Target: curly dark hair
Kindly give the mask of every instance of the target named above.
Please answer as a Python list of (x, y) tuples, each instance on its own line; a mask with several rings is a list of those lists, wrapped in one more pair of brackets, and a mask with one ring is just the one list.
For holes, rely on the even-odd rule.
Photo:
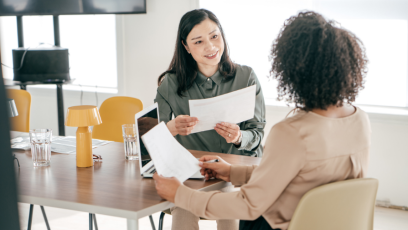
[(295, 103), (296, 107), (308, 111), (315, 109), (321, 109), (325, 110), (331, 105), (342, 106), (345, 101), (347, 103), (354, 102), (360, 90), (364, 88), (364, 80), (367, 73), (367, 60), (364, 47), (361, 41), (352, 33), (342, 28), (335, 26), (337, 22), (331, 21), (326, 21), (322, 15), (311, 11), (299, 13), (297, 16), (293, 16), (286, 20), (278, 36), (272, 46), (270, 59), (272, 62), (272, 68), (270, 72), (271, 77), (278, 80), (278, 101), (286, 98), (286, 102), (291, 103)]

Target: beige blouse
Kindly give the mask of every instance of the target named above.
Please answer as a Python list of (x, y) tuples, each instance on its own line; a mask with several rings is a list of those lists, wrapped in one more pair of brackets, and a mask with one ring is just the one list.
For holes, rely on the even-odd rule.
[(210, 192), (202, 192), (191, 189), (183, 185), (176, 192), (175, 205), (190, 211), (198, 216), (210, 219), (231, 219), (254, 220), (262, 215), (273, 228), (287, 229), (298, 203), (303, 195), (308, 191), (323, 184), (355, 178), (362, 178), (366, 174), (368, 162), (371, 130), (367, 114), (356, 107), (356, 113), (344, 118), (328, 118), (315, 113), (302, 111), (274, 125), (267, 138), (264, 151), (264, 155), (259, 166), (249, 166), (231, 165), (231, 182), (235, 185), (242, 185), (241, 190), (230, 193), (224, 193), (216, 191)]

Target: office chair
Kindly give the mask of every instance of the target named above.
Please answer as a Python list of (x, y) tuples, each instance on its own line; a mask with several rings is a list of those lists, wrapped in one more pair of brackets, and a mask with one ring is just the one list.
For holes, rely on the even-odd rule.
[(373, 230), (373, 220), (375, 203), (378, 185), (379, 180), (368, 178), (366, 179), (354, 179), (336, 182), (320, 186), (311, 190), (304, 195), (300, 201), (291, 220), (288, 230), (341, 230)]
[(122, 132), (122, 124), (135, 124), (135, 114), (143, 110), (143, 104), (139, 99), (130, 97), (120, 96), (116, 97), (112, 97), (105, 100), (100, 107), (99, 111), (102, 120), (102, 124), (94, 127), (92, 134), (92, 138), (97, 139), (119, 142), (124, 142)]
[[(94, 126), (92, 134), (92, 139), (98, 139), (119, 142), (124, 142), (123, 138), (122, 129), (122, 124), (135, 124), (135, 114), (143, 110), (143, 103), (139, 99), (131, 97), (117, 96), (106, 99), (101, 105), (99, 111), (102, 121), (102, 125)], [(95, 226), (97, 230), (96, 219), (95, 214), (90, 214), (89, 218), (90, 224), (90, 230), (92, 225), (92, 219), (94, 220)], [(155, 230), (154, 222), (151, 214), (149, 217), (151, 224), (153, 230)]]
[(30, 93), (24, 90), (16, 89), (7, 89), (7, 94), (8, 98), (13, 99), (14, 99), (17, 109), (18, 113), (18, 116), (10, 118), (11, 128), (12, 131), (29, 132), (30, 127), (31, 97)]

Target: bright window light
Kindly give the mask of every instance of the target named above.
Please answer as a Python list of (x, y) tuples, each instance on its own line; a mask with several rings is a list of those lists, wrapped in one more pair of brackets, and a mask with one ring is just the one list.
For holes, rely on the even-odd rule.
[(339, 22), (343, 27), (356, 34), (362, 41), (365, 46), (367, 56), (369, 60), (365, 89), (361, 92), (355, 103), (360, 104), (386, 106), (407, 107), (408, 65), (408, 1), (386, 0), (371, 1), (357, 0), (272, 0), (222, 0), (200, 0), (200, 7), (208, 9), (215, 13), (220, 20), (226, 35), (233, 61), (252, 67), (260, 80), (267, 104), (285, 104), (277, 102), (276, 80), (268, 80), (271, 64), (268, 59), (273, 41), (277, 36), (285, 20), (301, 11), (313, 10), (328, 18)]
[[(112, 88), (117, 88), (117, 67), (115, 15), (66, 15), (60, 16), (60, 33), (61, 47), (68, 48), (69, 52), (70, 71), (71, 79), (75, 79), (72, 84), (86, 86), (94, 86)], [(53, 21), (52, 16), (23, 16), (24, 42), (25, 48), (51, 47), (54, 43), (53, 26)], [(12, 68), (12, 49), (18, 47), (17, 40), (16, 17), (0, 17), (0, 31), (2, 62)], [(7, 67), (3, 67), (5, 78), (13, 79), (13, 70)]]

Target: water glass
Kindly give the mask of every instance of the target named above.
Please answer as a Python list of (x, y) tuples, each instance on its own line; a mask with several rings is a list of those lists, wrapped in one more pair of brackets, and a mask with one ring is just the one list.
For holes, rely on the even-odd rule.
[(51, 155), (52, 129), (34, 129), (29, 131), (32, 158), (34, 167), (35, 166), (48, 166), (50, 165)]
[(122, 129), (124, 141), (125, 156), (127, 160), (138, 160), (139, 158), (139, 152), (137, 146), (138, 137), (137, 134), (136, 129), (136, 125), (134, 124), (124, 124), (123, 126), (122, 124)]

